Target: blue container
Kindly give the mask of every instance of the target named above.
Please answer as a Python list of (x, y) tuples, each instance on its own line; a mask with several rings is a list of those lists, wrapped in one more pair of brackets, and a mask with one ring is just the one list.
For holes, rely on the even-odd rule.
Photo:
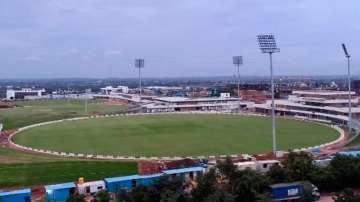
[(301, 182), (295, 182), (293, 183), (283, 183), (275, 184), (270, 186), (271, 190), (272, 199), (275, 201), (286, 200), (302, 198), (301, 197), (303, 187)]
[(30, 202), (31, 200), (31, 190), (29, 189), (24, 189), (20, 190), (5, 192), (0, 192), (0, 201), (3, 202)]
[(67, 183), (51, 185), (45, 186), (46, 196), (46, 200), (48, 201), (65, 202), (70, 196), (70, 194), (74, 192), (76, 186), (75, 183), (71, 182), (72, 183)]
[(122, 189), (128, 190), (138, 185), (143, 185), (147, 186), (152, 184), (164, 174), (158, 173), (160, 174), (148, 175), (143, 175), (145, 176), (137, 175), (125, 176), (121, 177), (107, 178), (104, 179), (106, 186), (107, 190), (110, 192), (115, 193)]

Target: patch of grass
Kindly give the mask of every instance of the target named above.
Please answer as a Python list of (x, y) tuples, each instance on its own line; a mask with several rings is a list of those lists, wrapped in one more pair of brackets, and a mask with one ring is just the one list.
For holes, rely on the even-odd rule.
[[(59, 151), (82, 153), (99, 154), (161, 156), (212, 155), (221, 154), (271, 152), (272, 139), (271, 130), (271, 122), (270, 118), (236, 116), (232, 115), (187, 115), (156, 115), (104, 118), (71, 122), (66, 122), (39, 127), (28, 130), (15, 136), (15, 142), (31, 147)], [(334, 140), (338, 137), (338, 133), (333, 129), (317, 124), (284, 119), (277, 119), (278, 147), (283, 150), (318, 145), (322, 143)]]
[(84, 100), (39, 100), (37, 101), (20, 101), (15, 104), (20, 107), (4, 109), (0, 109), (0, 122), (4, 124), (4, 129), (10, 129), (17, 128), (28, 125), (36, 123), (60, 119), (69, 118), (86, 115), (89, 113), (110, 113), (121, 112), (127, 107), (119, 105), (111, 105), (105, 104), (103, 100), (88, 100), (88, 113), (85, 113)]
[(359, 135), (347, 145), (345, 146), (351, 147), (360, 146), (360, 135)]
[(100, 180), (107, 177), (121, 176), (135, 174), (137, 171), (136, 162), (125, 162), (103, 161), (60, 161), (58, 162), (26, 163), (6, 164), (0, 164), (0, 188), (9, 187), (22, 186), (41, 185), (54, 183), (75, 182), (79, 177), (83, 177), (87, 180)]

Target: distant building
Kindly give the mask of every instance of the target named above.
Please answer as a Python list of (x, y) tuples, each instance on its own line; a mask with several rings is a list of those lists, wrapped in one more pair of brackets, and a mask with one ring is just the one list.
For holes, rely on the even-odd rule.
[(109, 95), (113, 93), (125, 93), (125, 94), (129, 93), (129, 88), (126, 86), (119, 86), (115, 87), (109, 86), (105, 86), (107, 87), (101, 88), (101, 92), (106, 95)]
[(354, 91), (358, 94), (360, 94), (360, 80), (353, 80), (351, 83), (351, 87), (353, 91)]
[(158, 97), (152, 98), (155, 102), (148, 104), (144, 106), (147, 112), (168, 112), (189, 111), (230, 111), (235, 110), (239, 108), (247, 108), (254, 103), (243, 101), (239, 102), (238, 98), (233, 97), (229, 97), (229, 94), (224, 94), (223, 97), (216, 97), (198, 98), (176, 97)]
[(265, 95), (264, 91), (254, 90), (240, 90), (240, 96), (242, 99), (242, 100), (254, 102), (257, 104), (265, 103), (267, 99), (266, 94)]
[[(313, 90), (307, 91), (295, 91), (285, 100), (275, 100), (276, 112), (279, 115), (285, 115), (301, 117), (309, 119), (315, 119), (321, 121), (327, 122), (346, 123), (348, 120), (348, 92), (346, 91)], [(360, 112), (359, 101), (357, 96), (355, 96), (355, 92), (351, 92), (352, 98), (351, 102), (353, 107), (352, 110), (352, 116), (356, 119), (360, 119)], [(270, 113), (271, 109), (271, 101), (269, 100), (264, 104), (259, 104), (255, 105), (255, 111), (263, 113)]]
[(27, 96), (35, 96), (40, 97), (46, 92), (45, 89), (35, 89), (27, 88), (23, 88), (20, 90), (8, 89), (6, 92), (6, 98), (7, 100), (11, 100), (26, 99)]

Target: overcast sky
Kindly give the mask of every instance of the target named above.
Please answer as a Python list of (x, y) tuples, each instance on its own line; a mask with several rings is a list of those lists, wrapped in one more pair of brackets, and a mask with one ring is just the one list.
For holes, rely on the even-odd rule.
[(61, 0), (0, 0), (0, 78), (98, 77), (136, 77), (137, 73), (133, 66), (133, 60), (137, 57), (145, 58), (144, 77), (212, 76), (231, 76), (236, 72), (232, 64), (232, 55), (241, 55), (245, 58), (242, 68), (241, 75), (268, 75), (268, 56), (260, 53), (256, 39), (257, 34), (275, 33), (281, 52), (274, 55), (275, 75), (333, 75), (346, 73), (345, 59), (340, 44), (345, 41), (352, 56), (353, 74), (360, 74), (360, 0), (237, 0)]

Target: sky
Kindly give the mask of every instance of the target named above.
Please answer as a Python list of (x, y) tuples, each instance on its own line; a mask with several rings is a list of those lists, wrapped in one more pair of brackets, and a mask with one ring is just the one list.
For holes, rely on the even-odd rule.
[(82, 77), (102, 78), (113, 77), (125, 78), (137, 76), (137, 71), (134, 67), (134, 58), (145, 58), (144, 77), (168, 77), (231, 76), (235, 74), (236, 70), (232, 63), (232, 55), (243, 55), (244, 63), (241, 67), (241, 75), (256, 76), (265, 76), (269, 74), (269, 56), (260, 52), (256, 36), (260, 34), (275, 34), (280, 53), (274, 54), (274, 74), (279, 75), (346, 75), (346, 61), (340, 45), (345, 42), (351, 55), (352, 74), (360, 74), (360, 0), (232, 0), (76, 0), (0, 0), (0, 78), (37, 78)]

